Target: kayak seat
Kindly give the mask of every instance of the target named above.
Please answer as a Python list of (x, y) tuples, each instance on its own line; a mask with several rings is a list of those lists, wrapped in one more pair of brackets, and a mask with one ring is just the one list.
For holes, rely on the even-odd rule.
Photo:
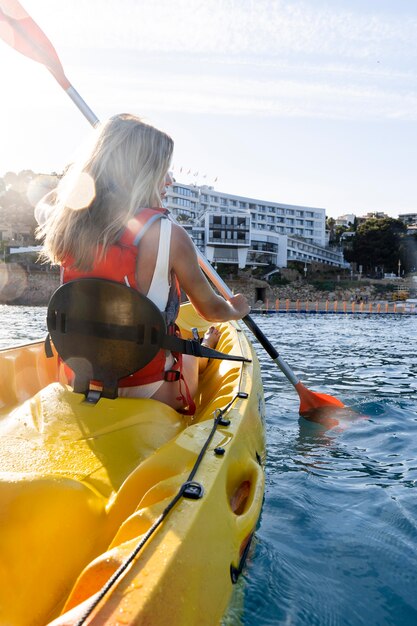
[[(197, 339), (184, 339), (169, 333), (164, 316), (151, 300), (136, 290), (117, 282), (103, 279), (87, 278), (68, 282), (58, 288), (52, 296), (48, 306), (47, 323), (49, 334), (60, 357), (74, 372), (74, 392), (86, 394), (88, 401), (95, 402), (101, 397), (115, 399), (118, 394), (118, 381), (147, 365), (161, 349), (203, 357), (242, 361), (249, 361), (241, 356), (235, 356), (205, 347)], [(102, 385), (102, 391), (90, 389), (93, 382)]]

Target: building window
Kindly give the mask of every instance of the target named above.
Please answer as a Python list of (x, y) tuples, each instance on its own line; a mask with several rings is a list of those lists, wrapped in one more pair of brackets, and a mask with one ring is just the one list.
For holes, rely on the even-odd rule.
[(174, 198), (174, 202), (178, 205), (186, 207), (193, 207), (193, 205), (190, 200), (183, 198)]
[(197, 193), (187, 188), (176, 186), (173, 187), (173, 192), (182, 195), (190, 197), (197, 197)]

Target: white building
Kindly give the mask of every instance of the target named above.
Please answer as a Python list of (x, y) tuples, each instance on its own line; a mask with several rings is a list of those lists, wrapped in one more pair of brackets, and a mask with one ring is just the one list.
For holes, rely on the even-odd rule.
[(266, 266), (271, 264), (280, 267), (286, 267), (288, 261), (319, 262), (341, 267), (349, 266), (345, 262), (341, 251), (326, 247), (325, 222), (325, 209), (289, 205), (243, 197), (216, 191), (212, 187), (187, 185), (175, 182), (167, 191), (166, 205), (178, 220), (185, 227), (205, 256), (212, 262), (237, 264), (242, 268), (246, 266)]
[(417, 225), (417, 213), (416, 212), (412, 213), (398, 214), (398, 219), (405, 223), (408, 226), (413, 226)]
[(345, 214), (340, 216), (335, 219), (335, 225), (338, 226), (344, 226), (349, 227), (349, 226), (354, 224), (355, 219), (355, 215), (353, 214)]

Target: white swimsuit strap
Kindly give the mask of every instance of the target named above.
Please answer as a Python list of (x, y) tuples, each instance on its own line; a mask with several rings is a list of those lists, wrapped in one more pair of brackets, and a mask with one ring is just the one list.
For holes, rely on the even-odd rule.
[(169, 268), (170, 250), (171, 232), (172, 222), (168, 219), (160, 219), (160, 230), (158, 252), (153, 277), (147, 295), (158, 307), (161, 311), (165, 311), (168, 300), (170, 288), (170, 275)]

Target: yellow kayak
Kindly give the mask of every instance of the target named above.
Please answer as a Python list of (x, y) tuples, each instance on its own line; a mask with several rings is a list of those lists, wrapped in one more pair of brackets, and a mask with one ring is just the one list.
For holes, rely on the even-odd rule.
[[(264, 400), (259, 365), (252, 347), (238, 323), (220, 324), (222, 333), (218, 350), (243, 356), (252, 362), (211, 361), (201, 377), (195, 417), (184, 417), (166, 405), (154, 400), (119, 398), (113, 400), (104, 398), (89, 406), (82, 394), (75, 393), (59, 378), (57, 357), (46, 359), (43, 342), (0, 351), (0, 624), (9, 626), (118, 625), (186, 626), (219, 624), (231, 600), (233, 588), (242, 569), (261, 510), (264, 488)], [(182, 306), (178, 322), (183, 335), (189, 337), (194, 326), (203, 334), (209, 325), (187, 304)]]

